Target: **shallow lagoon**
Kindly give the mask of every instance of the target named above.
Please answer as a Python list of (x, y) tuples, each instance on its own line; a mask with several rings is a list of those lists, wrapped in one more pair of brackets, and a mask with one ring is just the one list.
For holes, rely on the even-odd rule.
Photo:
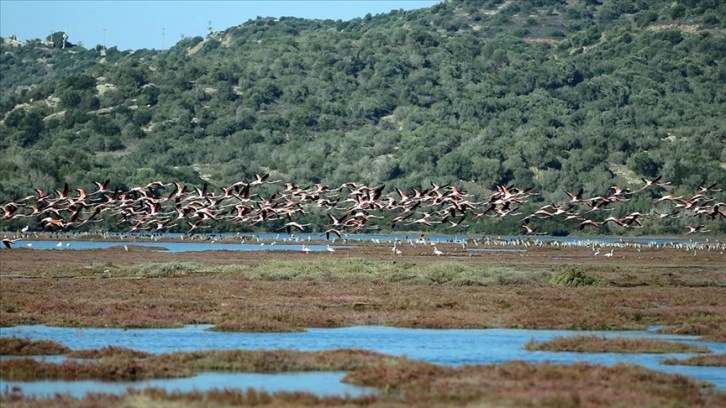
[[(61, 237), (56, 240), (21, 240), (14, 246), (38, 250), (71, 250), (104, 249), (127, 246), (139, 246), (169, 252), (210, 251), (220, 250), (235, 251), (295, 251), (300, 252), (305, 249), (314, 252), (323, 252), (327, 250), (327, 245), (318, 244), (322, 237), (318, 234), (307, 234), (291, 236), (280, 234), (212, 234), (191, 239), (182, 234), (142, 235), (111, 235), (105, 240), (84, 240), (82, 235), (73, 236), (70, 241)], [(650, 238), (644, 237), (634, 238), (592, 237), (594, 238), (541, 236), (533, 237), (509, 236), (492, 238), (499, 243), (513, 243), (538, 242), (542, 243), (585, 246), (600, 245), (608, 246), (628, 243), (646, 246), (651, 245), (657, 246), (681, 244), (692, 244), (696, 245), (707, 244), (708, 240), (673, 238)], [(335, 249), (355, 248), (356, 245), (366, 241), (388, 244), (409, 242), (418, 242), (419, 236), (412, 234), (383, 234), (379, 235), (365, 234), (345, 234), (342, 239), (330, 240), (331, 247)], [(478, 243), (482, 236), (448, 235), (426, 235), (424, 242), (428, 244), (445, 243), (469, 244)], [(526, 249), (500, 248), (479, 248), (469, 246), (465, 248), (469, 252), (526, 252)], [(219, 238), (230, 239), (239, 239), (239, 242), (217, 242)]]
[(376, 388), (351, 385), (343, 383), (341, 379), (345, 376), (345, 372), (312, 372), (310, 373), (289, 373), (271, 374), (249, 373), (203, 373), (192, 377), (171, 379), (156, 379), (131, 382), (105, 382), (88, 380), (80, 381), (48, 381), (26, 382), (8, 382), (0, 380), (0, 389), (20, 387), (24, 396), (51, 397), (57, 393), (70, 395), (77, 398), (81, 398), (90, 392), (95, 393), (121, 394), (130, 389), (141, 390), (149, 388), (162, 388), (170, 392), (182, 392), (205, 391), (213, 389), (244, 389), (252, 388), (272, 393), (280, 391), (302, 391), (311, 392), (319, 396), (339, 396), (346, 395), (355, 396), (372, 394), (377, 392)]
[[(501, 363), (511, 361), (570, 363), (581, 362), (609, 365), (620, 363), (630, 363), (665, 372), (683, 374), (712, 383), (720, 390), (726, 390), (726, 371), (721, 367), (670, 366), (661, 364), (661, 360), (670, 357), (686, 357), (692, 354), (636, 354), (527, 351), (522, 347), (531, 339), (541, 342), (559, 336), (593, 334), (611, 337), (654, 338), (700, 345), (708, 348), (714, 353), (726, 353), (726, 343), (697, 341), (695, 336), (657, 334), (653, 331), (586, 331), (498, 329), (413, 329), (370, 326), (327, 329), (312, 328), (303, 332), (289, 333), (234, 333), (209, 331), (210, 325), (195, 325), (177, 329), (142, 329), (64, 328), (41, 326), (19, 326), (0, 329), (0, 337), (25, 337), (57, 341), (74, 349), (99, 348), (110, 345), (154, 353), (216, 349), (288, 349), (304, 351), (314, 351), (347, 348), (359, 348), (446, 365), (464, 365)], [(153, 380), (131, 383), (105, 383), (92, 381), (70, 382), (60, 381), (42, 382), (12, 382), (0, 381), (0, 388), (20, 386), (26, 395), (68, 392), (74, 395), (82, 395), (88, 391), (121, 393), (131, 386), (135, 388), (162, 387), (172, 391), (206, 390), (212, 388), (255, 388), (270, 391), (307, 391), (322, 395), (356, 395), (374, 391), (369, 388), (352, 386), (340, 383), (343, 373), (295, 373), (273, 374), (223, 373), (205, 373), (191, 378), (167, 380)]]
[[(205, 251), (219, 251), (223, 250), (234, 251), (295, 251), (302, 252), (304, 247), (313, 252), (323, 252), (327, 250), (327, 245), (308, 245), (297, 243), (274, 244), (257, 243), (253, 244), (247, 243), (225, 243), (204, 241), (184, 242), (129, 241), (69, 241), (31, 240), (18, 242), (15, 246), (39, 250), (79, 250), (116, 248), (125, 246), (141, 246), (161, 251), (176, 252)], [(333, 245), (333, 249), (349, 248), (349, 246)]]

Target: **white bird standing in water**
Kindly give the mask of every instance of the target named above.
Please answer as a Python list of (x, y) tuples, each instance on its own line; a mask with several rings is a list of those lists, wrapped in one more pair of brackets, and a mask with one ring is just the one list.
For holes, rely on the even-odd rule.
[(402, 251), (401, 250), (397, 248), (397, 241), (395, 241), (393, 246), (392, 248), (392, 252), (396, 255), (402, 255)]
[(331, 245), (327, 245), (326, 250), (330, 253), (334, 253), (335, 251), (335, 249), (331, 247), (329, 246)]

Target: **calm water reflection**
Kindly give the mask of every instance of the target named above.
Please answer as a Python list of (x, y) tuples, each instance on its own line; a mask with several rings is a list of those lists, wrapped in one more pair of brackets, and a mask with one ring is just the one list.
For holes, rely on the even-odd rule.
[(341, 382), (345, 372), (316, 372), (312, 373), (291, 373), (269, 374), (247, 373), (203, 373), (193, 377), (173, 379), (159, 379), (130, 382), (68, 381), (6, 382), (0, 380), (0, 390), (8, 387), (19, 386), (25, 396), (51, 397), (57, 393), (66, 394), (79, 398), (90, 392), (98, 393), (121, 394), (130, 389), (142, 390), (148, 388), (162, 388), (170, 392), (178, 392), (207, 391), (213, 389), (243, 389), (252, 388), (272, 393), (279, 391), (302, 391), (311, 392), (319, 396), (340, 396), (345, 395), (356, 396), (376, 393), (377, 389), (370, 387), (362, 387), (346, 384)]
[[(311, 351), (345, 348), (360, 348), (447, 365), (461, 365), (499, 363), (513, 361), (572, 363), (583, 361), (598, 364), (633, 363), (664, 372), (680, 373), (710, 382), (720, 389), (726, 389), (726, 369), (710, 367), (667, 366), (659, 362), (668, 357), (685, 357), (691, 354), (638, 354), (530, 352), (522, 348), (529, 340), (545, 341), (557, 336), (593, 334), (609, 337), (640, 337), (677, 341), (705, 346), (715, 353), (726, 353), (726, 343), (697, 341), (695, 336), (657, 334), (653, 331), (589, 332), (558, 330), (526, 330), (506, 329), (456, 330), (411, 329), (371, 326), (330, 329), (312, 329), (297, 333), (229, 333), (208, 331), (209, 325), (196, 325), (177, 329), (80, 329), (39, 326), (20, 326), (0, 329), (0, 337), (12, 336), (54, 340), (75, 349), (99, 348), (110, 345), (131, 348), (152, 353), (214, 349), (287, 349)], [(339, 384), (340, 373), (295, 374), (295, 379), (279, 377), (279, 381), (288, 385), (287, 390), (305, 390), (318, 393), (334, 389), (333, 384)], [(183, 380), (155, 380), (154, 386), (175, 387), (170, 389), (189, 389), (187, 385), (196, 385), (202, 389), (207, 383), (204, 376), (213, 376), (215, 383), (227, 377), (237, 387), (258, 386), (243, 382), (255, 375), (215, 373)], [(363, 391), (346, 386), (339, 393), (354, 393)], [(90, 382), (92, 385), (78, 384), (78, 393), (83, 386), (95, 390), (93, 383), (101, 387), (100, 383)], [(307, 380), (311, 388), (297, 388)], [(264, 377), (260, 385), (266, 385), (270, 380)], [(327, 383), (321, 387), (314, 387), (313, 383)], [(316, 375), (330, 376), (325, 379)], [(119, 389), (124, 391), (128, 384)]]

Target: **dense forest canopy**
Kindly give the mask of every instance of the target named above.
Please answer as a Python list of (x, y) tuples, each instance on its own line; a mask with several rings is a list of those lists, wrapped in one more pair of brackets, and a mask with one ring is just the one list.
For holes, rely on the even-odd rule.
[[(666, 192), (688, 196), (715, 182), (726, 189), (726, 3), (715, 0), (618, 0), (602, 2), (594, 0), (484, 1), (450, 0), (425, 9), (393, 12), (343, 21), (261, 17), (204, 37), (184, 38), (168, 50), (121, 51), (100, 45), (86, 50), (61, 33), (27, 43), (3, 37), (0, 46), (0, 204), (34, 193), (34, 188), (52, 191), (65, 184), (91, 189), (95, 182), (111, 179), (114, 187), (129, 189), (157, 179), (220, 187), (264, 173), (299, 184), (359, 182), (409, 188), (451, 183), (472, 195), (485, 197), (500, 185), (512, 185), (540, 193), (531, 208), (567, 199), (567, 193), (582, 188), (588, 196), (606, 194), (612, 185), (640, 188), (643, 179), (660, 176), (671, 184), (646, 197), (623, 204), (617, 211), (649, 211), (653, 199)], [(520, 232), (519, 224), (482, 221), (471, 227), (474, 231)], [(680, 232), (686, 220), (674, 220), (645, 228), (644, 233)], [(716, 219), (710, 229), (726, 233), (726, 222)]]

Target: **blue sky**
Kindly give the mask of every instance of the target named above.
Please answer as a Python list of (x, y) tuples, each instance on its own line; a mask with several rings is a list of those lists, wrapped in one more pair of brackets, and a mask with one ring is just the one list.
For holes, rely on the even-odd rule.
[(267, 17), (291, 16), (305, 18), (336, 19), (347, 20), (371, 14), (386, 13), (395, 9), (409, 10), (430, 7), (441, 0), (414, 0), (320, 1), (297, 0), (237, 1), (124, 1), (0, 0), (0, 34), (4, 39), (15, 34), (20, 40), (43, 39), (55, 31), (67, 31), (71, 44), (80, 42), (88, 49), (105, 42), (107, 47), (117, 46), (121, 50), (146, 48), (162, 49), (162, 28), (164, 33), (163, 48), (168, 48), (180, 40), (182, 34), (188, 37), (207, 36), (209, 20), (214, 31), (220, 31), (243, 23), (258, 16)]

